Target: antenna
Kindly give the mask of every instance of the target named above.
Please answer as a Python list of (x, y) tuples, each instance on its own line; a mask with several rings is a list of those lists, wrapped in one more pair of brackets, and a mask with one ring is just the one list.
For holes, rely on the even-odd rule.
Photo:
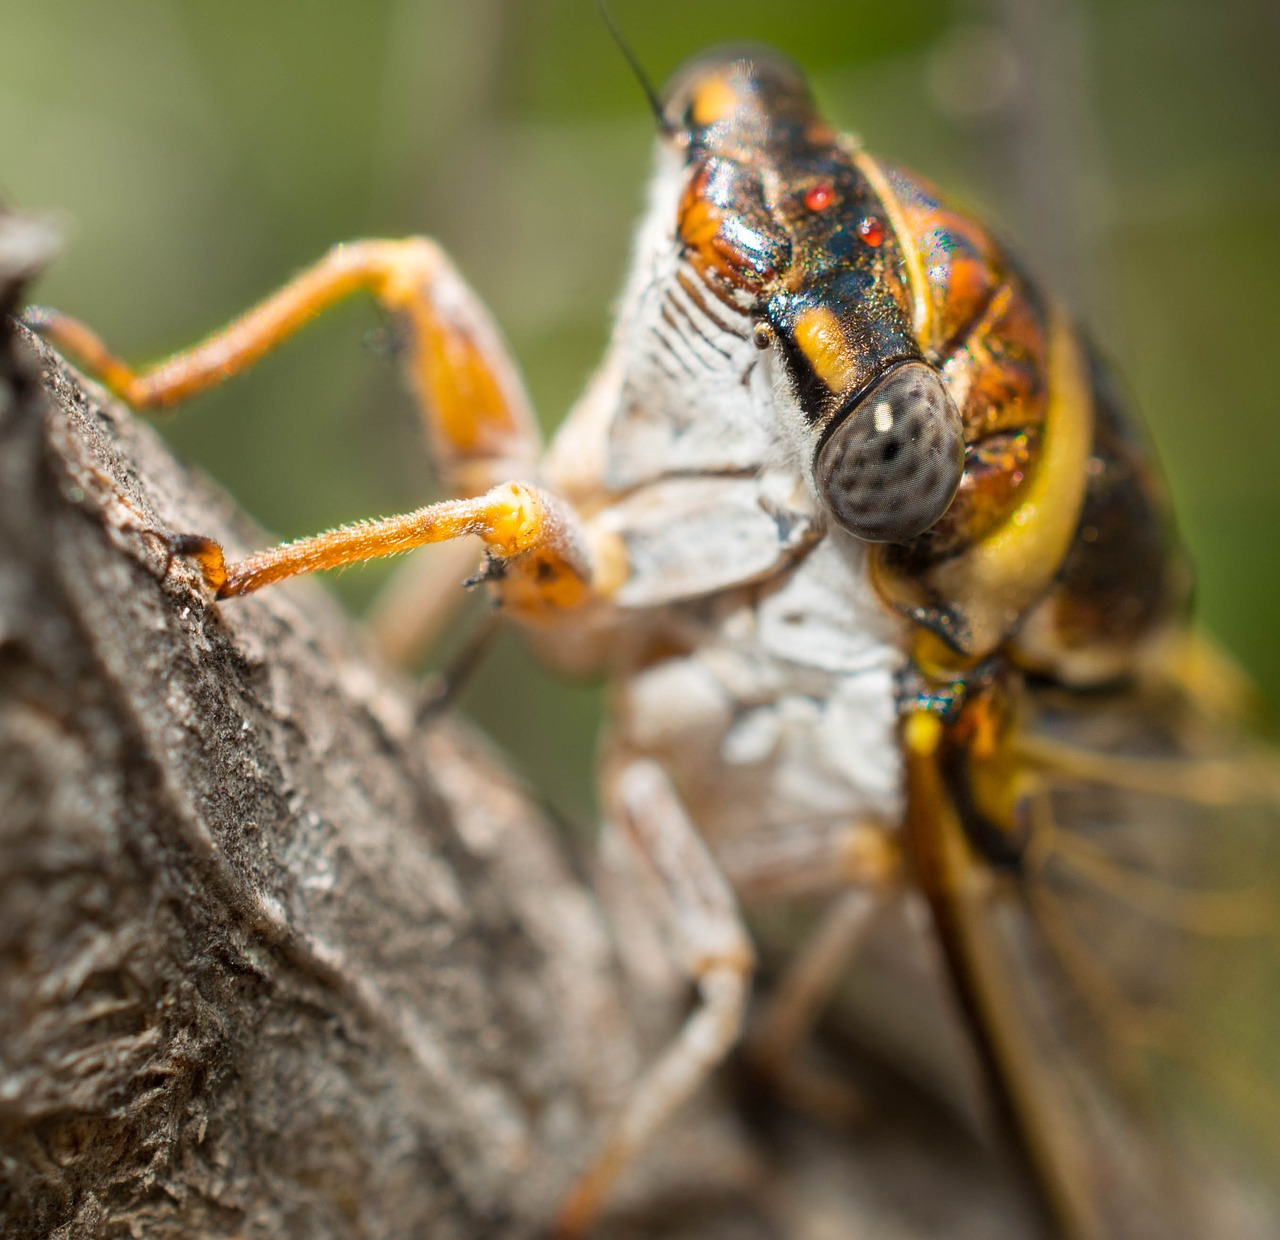
[(658, 125), (659, 131), (665, 135), (670, 136), (676, 132), (676, 128), (667, 120), (659, 97), (643, 67), (615, 21), (604, 0), (596, 0), (596, 9), (615, 43), (637, 80), (647, 100)]

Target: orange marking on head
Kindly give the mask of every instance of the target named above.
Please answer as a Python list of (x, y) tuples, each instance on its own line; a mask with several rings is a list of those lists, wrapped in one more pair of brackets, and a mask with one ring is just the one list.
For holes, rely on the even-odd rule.
[(681, 239), (692, 248), (704, 249), (716, 236), (720, 227), (722, 215), (719, 209), (705, 198), (690, 194), (682, 205), (679, 220), (679, 228)]
[(818, 377), (833, 392), (843, 392), (856, 380), (856, 362), (836, 315), (829, 308), (818, 306), (805, 311), (799, 316), (794, 331), (796, 341)]
[(704, 195), (709, 170), (704, 166), (690, 181), (684, 192), (678, 212), (678, 231), (681, 239), (689, 249), (691, 260), (703, 270), (713, 270), (732, 284), (743, 287), (751, 282), (744, 273), (744, 261), (737, 248), (721, 234), (725, 212)]
[(697, 126), (706, 126), (714, 124), (730, 113), (738, 104), (739, 93), (730, 83), (725, 76), (721, 75), (709, 79), (697, 89), (692, 98), (691, 118)]

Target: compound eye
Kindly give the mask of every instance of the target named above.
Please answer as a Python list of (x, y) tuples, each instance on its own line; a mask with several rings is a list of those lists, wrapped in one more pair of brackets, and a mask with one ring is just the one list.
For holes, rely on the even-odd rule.
[(837, 415), (837, 424), (820, 448), (814, 463), (818, 492), (838, 523), (861, 540), (876, 542), (905, 542), (933, 526), (948, 509), (959, 487), (964, 467), (964, 438), (961, 417), (938, 375), (923, 362), (910, 362), (894, 368), (878, 384)]

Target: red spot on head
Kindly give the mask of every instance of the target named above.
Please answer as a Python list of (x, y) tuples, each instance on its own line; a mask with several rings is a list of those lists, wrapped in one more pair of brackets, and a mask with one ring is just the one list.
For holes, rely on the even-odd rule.
[(884, 238), (884, 232), (883, 225), (880, 220), (873, 216), (867, 216), (860, 221), (857, 227), (857, 231), (862, 240), (870, 246), (877, 247), (881, 244)]
[(817, 183), (809, 188), (805, 193), (803, 199), (804, 205), (809, 211), (818, 212), (825, 210), (834, 200), (835, 194), (832, 185), (828, 183)]

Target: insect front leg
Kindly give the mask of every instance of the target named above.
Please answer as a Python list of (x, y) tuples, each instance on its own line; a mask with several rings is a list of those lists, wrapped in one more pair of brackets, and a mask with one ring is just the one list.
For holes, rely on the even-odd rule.
[(595, 597), (601, 557), (592, 555), (576, 513), (550, 493), (526, 483), (505, 483), (475, 498), (445, 501), (390, 518), (357, 523), (282, 545), (229, 564), (219, 543), (199, 535), (177, 535), (166, 540), (171, 556), (190, 557), (217, 598), (236, 597), (300, 574), (407, 551), (426, 544), (444, 542), (468, 535), (478, 536), (490, 552), (495, 587), (510, 614), (535, 623), (584, 605)]
[(49, 342), (77, 358), (117, 396), (139, 411), (169, 408), (248, 369), (325, 310), (359, 290), (368, 292), (392, 315), (405, 337), (402, 361), (445, 484), (454, 495), (474, 494), (501, 481), (530, 476), (541, 452), (540, 437), (524, 387), (508, 349), (490, 315), (441, 249), (427, 238), (364, 240), (335, 245), (327, 254), (249, 311), (196, 345), (138, 371), (116, 356), (93, 330), (65, 313), (45, 307), (28, 307), (23, 319)]
[(658, 1129), (710, 1074), (739, 1039), (756, 957), (730, 888), (690, 821), (667, 775), (650, 759), (632, 759), (611, 769), (606, 786), (611, 815), (646, 863), (678, 944), (683, 969), (698, 985), (699, 1003), (670, 1045), (637, 1082), (586, 1171), (576, 1180), (562, 1201), (552, 1231), (561, 1240), (581, 1236), (598, 1216), (614, 1183)]

